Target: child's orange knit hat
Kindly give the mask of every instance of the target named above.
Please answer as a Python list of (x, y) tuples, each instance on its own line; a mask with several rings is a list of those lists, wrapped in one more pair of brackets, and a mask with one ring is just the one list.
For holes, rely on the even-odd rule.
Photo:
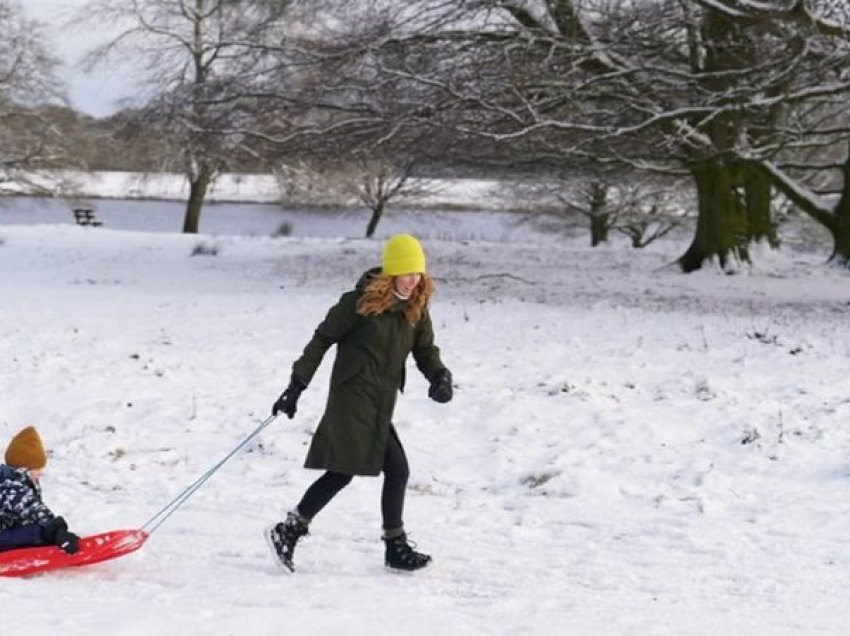
[(19, 432), (10, 442), (5, 453), (5, 463), (10, 466), (18, 468), (41, 469), (45, 467), (47, 459), (42, 441), (36, 429), (32, 426), (28, 426)]

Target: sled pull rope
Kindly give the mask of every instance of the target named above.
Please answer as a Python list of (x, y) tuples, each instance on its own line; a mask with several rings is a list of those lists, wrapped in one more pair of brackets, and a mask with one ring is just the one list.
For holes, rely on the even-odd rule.
[(224, 457), (183, 490), (141, 527), (149, 536), (158, 528), (198, 490), (201, 486), (227, 462), (276, 419), (277, 415), (271, 415)]

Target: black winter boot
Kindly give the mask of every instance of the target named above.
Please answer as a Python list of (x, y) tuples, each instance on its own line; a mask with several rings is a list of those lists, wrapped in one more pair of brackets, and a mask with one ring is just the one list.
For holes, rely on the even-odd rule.
[(390, 537), (385, 534), (382, 538), (386, 545), (385, 560), (385, 564), (388, 568), (405, 571), (413, 571), (426, 567), (431, 560), (431, 556), (426, 554), (415, 551), (415, 544), (411, 545), (408, 541), (405, 533), (401, 530), (398, 534), (392, 533)]
[(275, 558), (280, 565), (290, 571), (294, 573), (294, 549), (299, 539), (308, 533), (309, 520), (294, 511), (288, 513), (286, 519), (269, 528), (265, 532), (265, 536)]

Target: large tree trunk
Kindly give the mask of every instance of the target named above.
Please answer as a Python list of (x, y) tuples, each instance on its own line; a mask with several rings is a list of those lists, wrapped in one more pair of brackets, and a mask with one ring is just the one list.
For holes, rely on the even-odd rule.
[(200, 219), (208, 187), (212, 179), (213, 172), (208, 166), (202, 166), (198, 173), (194, 178), (190, 178), (190, 188), (183, 228), (183, 233), (198, 233)]
[(839, 264), (844, 267), (850, 268), (850, 207), (844, 209), (838, 218), (833, 232), (834, 249), (829, 261)]
[(608, 240), (609, 231), (611, 226), (610, 213), (605, 213), (599, 212), (590, 215), (590, 222), (591, 246), (595, 247)]
[(842, 195), (834, 208), (830, 211), (824, 202), (775, 167), (769, 164), (757, 165), (767, 179), (794, 204), (800, 209), (818, 222), (829, 231), (833, 239), (833, 251), (829, 260), (845, 267), (850, 267), (850, 153), (849, 151), (843, 169)]
[(698, 210), (697, 227), (692, 243), (686, 252), (679, 258), (678, 263), (685, 273), (700, 269), (706, 261), (716, 259), (722, 267), (732, 259), (742, 262), (750, 262), (747, 247), (748, 235), (746, 217), (743, 211), (741, 197), (734, 187), (732, 171), (725, 161), (714, 158), (695, 162), (692, 166), (692, 173), (695, 180), (698, 199)]
[[(678, 261), (683, 270), (689, 272), (701, 268), (706, 261), (715, 260), (724, 268), (732, 259), (740, 263), (750, 263), (748, 248), (753, 241), (767, 240), (771, 245), (776, 245), (777, 239), (771, 213), (770, 182), (743, 162), (732, 157), (740, 136), (747, 128), (746, 118), (732, 110), (713, 118), (703, 129), (718, 154), (713, 156), (695, 158), (691, 166), (698, 193), (698, 216), (696, 233), (692, 245)], [(702, 22), (702, 35), (706, 44), (703, 68), (706, 73), (704, 85), (714, 92), (729, 92), (734, 95), (736, 73), (745, 66), (745, 61), (753, 59), (753, 43), (748, 36), (749, 23), (734, 20), (726, 13), (708, 7)]]
[(759, 170), (750, 165), (745, 165), (739, 170), (743, 183), (744, 201), (746, 216), (747, 239), (751, 242), (765, 241), (773, 248), (778, 248), (780, 243), (776, 226), (773, 220), (771, 205), (772, 188), (769, 179)]
[(843, 169), (843, 179), (842, 194), (834, 210), (834, 222), (829, 228), (833, 236), (834, 248), (829, 260), (845, 267), (850, 267), (850, 153), (849, 151)]
[(594, 247), (608, 240), (609, 231), (613, 223), (612, 218), (612, 213), (605, 211), (608, 201), (608, 187), (604, 182), (594, 181), (589, 185), (588, 196), (591, 239), (591, 246)]

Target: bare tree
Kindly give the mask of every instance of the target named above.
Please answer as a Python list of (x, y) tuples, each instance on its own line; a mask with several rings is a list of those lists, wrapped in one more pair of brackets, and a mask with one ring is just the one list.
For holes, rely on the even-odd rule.
[(295, 0), (125, 0), (94, 0), (87, 4), (79, 19), (87, 24), (105, 25), (119, 29), (117, 36), (88, 55), (88, 65), (104, 64), (117, 56), (136, 65), (146, 91), (141, 107), (135, 110), (135, 126), (171, 142), (160, 169), (180, 171), (190, 184), (183, 231), (189, 233), (198, 232), (202, 207), (209, 187), (218, 174), (231, 167), (235, 157), (252, 151), (246, 142), (246, 131), (256, 124), (256, 116), (249, 98), (251, 87), (272, 70), (263, 51), (287, 38), (288, 19), (295, 20), (299, 3)]
[(803, 182), (796, 180), (780, 167), (770, 162), (762, 161), (756, 164), (771, 181), (773, 185), (801, 210), (816, 220), (829, 231), (833, 239), (833, 250), (829, 260), (843, 267), (850, 268), (850, 149), (841, 167), (841, 190), (837, 202), (831, 204), (828, 199), (814, 191)]
[(667, 235), (687, 219), (686, 209), (691, 199), (685, 187), (677, 187), (677, 181), (641, 178), (641, 174), (617, 172), (599, 175), (587, 178), (564, 178), (525, 181), (520, 185), (510, 184), (511, 196), (520, 195), (539, 210), (554, 209), (556, 217), (563, 223), (574, 223), (576, 215), (586, 219), (590, 233), (591, 246), (597, 246), (608, 241), (611, 232), (615, 231), (629, 237), (634, 248), (642, 248)]
[(697, 191), (697, 221), (693, 241), (678, 263), (687, 272), (714, 258), (722, 264), (749, 260), (749, 244), (761, 240), (777, 243), (771, 216), (771, 180), (747, 158), (767, 156), (787, 146), (791, 122), (819, 100), (842, 100), (846, 111), (850, 84), (840, 80), (847, 58), (838, 6), (833, 3), (814, 3), (805, 11), (800, 3), (723, 0), (660, 0), (636, 4), (569, 0), (479, 0), (475, 2), (423, 2), (417, 3), (424, 14), (444, 16), (444, 20), (418, 18), (415, 36), (400, 27), (389, 48), (406, 48), (408, 54), (385, 58), (384, 72), (430, 88), (438, 97), (421, 115), (464, 134), (481, 136), (511, 149), (515, 155), (543, 162), (579, 158), (601, 165), (618, 163), (642, 170), (690, 175)]
[(413, 177), (415, 161), (411, 159), (401, 159), (397, 160), (360, 160), (355, 165), (353, 177), (347, 186), (355, 191), (361, 202), (370, 209), (371, 215), (365, 234), (366, 238), (371, 238), (391, 201), (398, 199), (402, 199), (409, 203), (434, 194), (439, 188), (431, 182)]
[(42, 27), (39, 23), (26, 17), (20, 4), (12, 0), (0, 0), (0, 32), (4, 33), (0, 41), (0, 184), (12, 181), (33, 191), (52, 193), (56, 184), (50, 179), (33, 179), (33, 169), (53, 167), (65, 161), (60, 138), (43, 109), (46, 104), (61, 103), (63, 97), (61, 85), (54, 74), (58, 62), (48, 50)]
[(433, 181), (414, 177), (415, 160), (408, 158), (369, 158), (359, 156), (347, 161), (303, 161), (279, 166), (277, 172), (283, 204), (355, 207), (358, 203), (366, 206), (370, 212), (365, 234), (365, 238), (372, 238), (391, 201), (402, 200), (408, 204), (413, 204), (438, 192), (441, 186)]
[(567, 210), (577, 213), (586, 218), (589, 222), (591, 243), (593, 247), (607, 241), (610, 230), (616, 226), (620, 216), (625, 211), (625, 206), (620, 202), (615, 203), (611, 201), (609, 184), (599, 180), (593, 180), (580, 189), (580, 201), (575, 201), (567, 195), (561, 194), (556, 195)]
[(630, 238), (632, 247), (638, 249), (643, 248), (667, 235), (681, 225), (687, 219), (687, 215), (679, 208), (671, 208), (662, 196), (654, 195), (648, 196), (649, 200), (640, 207), (649, 206), (645, 209), (632, 208), (623, 215), (614, 229)]
[[(850, 5), (843, 2), (786, 3), (782, 2), (746, 3), (739, 0), (722, 0), (711, 4), (712, 9), (728, 20), (773, 23), (781, 26), (796, 34), (792, 46), (799, 56), (820, 62), (816, 72), (799, 65), (787, 68), (797, 80), (790, 90), (780, 94), (766, 96), (766, 101), (774, 104), (773, 108), (781, 112), (781, 135), (771, 134), (770, 143), (748, 143), (746, 139), (737, 141), (734, 150), (738, 160), (757, 181), (774, 188), (800, 209), (823, 226), (833, 237), (833, 251), (829, 260), (850, 268), (850, 152), (846, 149), (850, 138), (850, 103), (848, 99), (847, 62), (850, 57)], [(838, 194), (833, 203), (830, 199), (830, 194)]]

